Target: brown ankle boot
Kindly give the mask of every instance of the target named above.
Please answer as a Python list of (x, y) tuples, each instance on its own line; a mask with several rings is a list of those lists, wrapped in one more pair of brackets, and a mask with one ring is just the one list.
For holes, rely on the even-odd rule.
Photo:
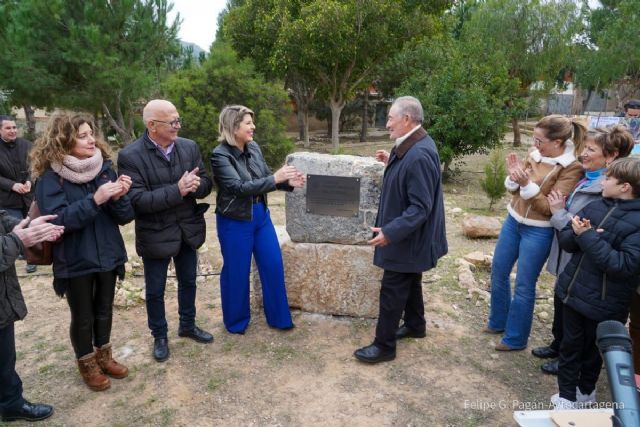
[(85, 383), (91, 390), (98, 391), (104, 390), (110, 387), (110, 380), (103, 373), (97, 362), (95, 353), (91, 353), (82, 357), (77, 361), (79, 370)]
[(125, 378), (128, 374), (128, 368), (125, 366), (119, 363), (112, 358), (112, 347), (110, 343), (108, 343), (99, 348), (96, 349), (96, 356), (97, 362), (100, 367), (104, 373), (114, 378), (119, 379)]

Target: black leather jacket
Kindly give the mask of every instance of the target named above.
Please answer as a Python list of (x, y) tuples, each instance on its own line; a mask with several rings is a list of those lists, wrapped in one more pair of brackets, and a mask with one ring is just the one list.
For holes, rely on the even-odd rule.
[(286, 183), (276, 184), (274, 177), (266, 163), (259, 147), (255, 140), (245, 145), (244, 151), (225, 143), (221, 143), (213, 150), (210, 158), (214, 180), (218, 190), (216, 200), (216, 213), (238, 220), (252, 220), (252, 206), (255, 198), (261, 195), (266, 206), (267, 202), (267, 193), (277, 189), (290, 191), (294, 189)]

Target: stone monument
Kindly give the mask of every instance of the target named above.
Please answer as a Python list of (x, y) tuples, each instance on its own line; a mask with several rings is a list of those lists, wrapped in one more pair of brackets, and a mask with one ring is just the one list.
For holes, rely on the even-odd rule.
[[(376, 317), (378, 312), (380, 281), (383, 271), (373, 265), (373, 247), (368, 246), (366, 242), (373, 237), (370, 228), (375, 225), (384, 165), (373, 158), (344, 155), (335, 155), (301, 152), (288, 155), (286, 163), (294, 166), (307, 176), (306, 186), (286, 194), (286, 230), (289, 236), (279, 233), (284, 264), (285, 278), (290, 306), (305, 311), (326, 314), (362, 317)], [(261, 306), (262, 300), (259, 275), (254, 273), (254, 303)]]

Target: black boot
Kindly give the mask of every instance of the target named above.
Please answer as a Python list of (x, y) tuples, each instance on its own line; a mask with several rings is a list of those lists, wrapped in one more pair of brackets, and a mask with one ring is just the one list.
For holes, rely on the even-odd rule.
[(2, 421), (14, 421), (18, 420), (35, 421), (43, 420), (49, 417), (53, 414), (54, 410), (52, 406), (44, 404), (33, 404), (25, 400), (24, 400), (23, 404), (18, 408), (11, 410), (7, 410), (2, 413)]

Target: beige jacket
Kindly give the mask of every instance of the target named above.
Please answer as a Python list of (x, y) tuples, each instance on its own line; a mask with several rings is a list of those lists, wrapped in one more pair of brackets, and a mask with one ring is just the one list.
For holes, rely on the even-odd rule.
[(553, 188), (568, 197), (575, 187), (577, 183), (583, 176), (583, 170), (581, 165), (576, 159), (573, 153), (574, 147), (572, 141), (566, 141), (564, 154), (554, 158), (543, 157), (537, 149), (530, 151), (524, 165), (530, 179), (529, 185), (521, 187), (508, 176), (505, 181), (505, 186), (512, 194), (512, 199), (508, 207), (508, 212), (517, 222), (538, 227), (551, 227), (550, 221), (551, 215), (549, 204), (546, 197)]

